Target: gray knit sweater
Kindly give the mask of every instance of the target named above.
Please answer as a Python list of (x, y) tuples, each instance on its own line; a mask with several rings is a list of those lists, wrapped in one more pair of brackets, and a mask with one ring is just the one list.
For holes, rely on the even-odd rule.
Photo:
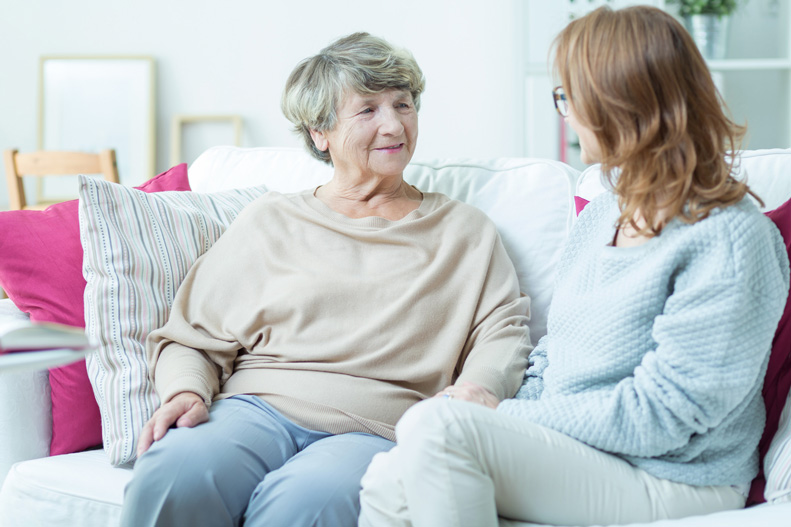
[(613, 248), (614, 224), (619, 214), (615, 195), (607, 193), (593, 200), (580, 215), (560, 262), (548, 322), (548, 332), (531, 354), (525, 380), (516, 398), (502, 402), (497, 410), (552, 428), (599, 449), (617, 455), (657, 477), (695, 485), (732, 485), (749, 483), (757, 471), (757, 446), (766, 419), (761, 389), (773, 337), (789, 288), (789, 262), (781, 237), (774, 225), (746, 198), (737, 205), (714, 211), (709, 217), (690, 226), (674, 219), (659, 236), (638, 247)]

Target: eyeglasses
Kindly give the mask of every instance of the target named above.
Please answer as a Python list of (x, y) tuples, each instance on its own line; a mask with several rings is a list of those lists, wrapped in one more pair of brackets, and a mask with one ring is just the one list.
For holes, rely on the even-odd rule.
[(553, 98), (555, 107), (558, 113), (564, 118), (568, 116), (569, 112), (569, 103), (564, 90), (562, 86), (558, 86), (553, 89)]

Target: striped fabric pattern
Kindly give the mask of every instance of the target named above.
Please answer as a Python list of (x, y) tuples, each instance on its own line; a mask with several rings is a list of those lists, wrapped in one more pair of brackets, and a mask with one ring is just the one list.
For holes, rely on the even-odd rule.
[(80, 176), (79, 207), (80, 234), (84, 252), (83, 274), (87, 282), (85, 290), (85, 310), (86, 332), (99, 346), (87, 359), (88, 374), (101, 412), (104, 448), (112, 464), (119, 465), (133, 461), (140, 429), (160, 404), (149, 377), (144, 344), (148, 333), (166, 323), (176, 290), (195, 260), (210, 248), (244, 207), (266, 191), (264, 187), (234, 190), (211, 194), (188, 192), (165, 192), (150, 194), (95, 178)]
[(791, 502), (791, 395), (790, 393), (781, 415), (777, 431), (773, 437), (772, 442), (764, 460), (764, 472), (766, 476), (765, 499), (770, 503)]

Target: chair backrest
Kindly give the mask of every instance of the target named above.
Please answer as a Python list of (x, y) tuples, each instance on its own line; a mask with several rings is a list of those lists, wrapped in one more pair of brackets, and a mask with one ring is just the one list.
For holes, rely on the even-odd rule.
[(104, 150), (97, 154), (81, 152), (47, 151), (38, 151), (27, 153), (20, 153), (15, 149), (4, 151), (3, 156), (8, 185), (10, 210), (43, 208), (52, 203), (38, 203), (31, 206), (27, 205), (24, 191), (23, 176), (35, 176), (39, 177), (48, 176), (73, 175), (83, 174), (88, 175), (101, 174), (107, 181), (118, 183), (119, 179), (115, 154), (113, 149)]

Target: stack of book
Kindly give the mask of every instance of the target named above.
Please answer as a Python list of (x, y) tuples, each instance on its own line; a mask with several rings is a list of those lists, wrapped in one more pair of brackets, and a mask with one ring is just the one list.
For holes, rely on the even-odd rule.
[(61, 349), (82, 350), (93, 347), (82, 328), (74, 327), (61, 324), (24, 321), (16, 320), (11, 322), (0, 324), (0, 355), (8, 353)]

